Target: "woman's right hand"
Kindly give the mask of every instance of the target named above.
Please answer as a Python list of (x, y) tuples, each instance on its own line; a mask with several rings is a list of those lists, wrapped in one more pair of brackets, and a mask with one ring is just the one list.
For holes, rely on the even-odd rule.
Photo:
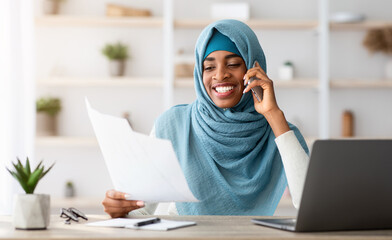
[(126, 200), (129, 196), (128, 194), (114, 190), (112, 189), (113, 190), (108, 190), (106, 193), (105, 198), (102, 203), (104, 207), (104, 211), (109, 214), (112, 218), (124, 217), (126, 215), (131, 211), (144, 207), (144, 203), (143, 201), (133, 200)]

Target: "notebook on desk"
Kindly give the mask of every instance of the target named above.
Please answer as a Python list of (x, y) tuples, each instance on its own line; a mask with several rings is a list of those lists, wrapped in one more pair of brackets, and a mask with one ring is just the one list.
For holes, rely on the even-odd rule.
[(298, 232), (380, 229), (392, 229), (392, 140), (354, 140), (319, 140), (314, 143), (312, 151), (297, 218), (273, 219), (253, 219), (252, 222), (260, 225)]

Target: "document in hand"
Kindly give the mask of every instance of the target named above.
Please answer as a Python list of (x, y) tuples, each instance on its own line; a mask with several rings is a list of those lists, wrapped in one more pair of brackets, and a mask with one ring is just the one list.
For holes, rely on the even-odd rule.
[(177, 221), (167, 220), (161, 219), (161, 221), (156, 223), (146, 225), (138, 227), (134, 225), (138, 223), (139, 222), (144, 221), (147, 219), (142, 219), (122, 218), (117, 218), (108, 220), (89, 223), (85, 224), (88, 226), (99, 227), (120, 227), (133, 229), (150, 230), (156, 230), (165, 231), (178, 228), (196, 225), (196, 222), (188, 221)]
[(114, 186), (116, 190), (130, 194), (130, 199), (148, 202), (194, 202), (198, 201), (193, 195), (188, 186), (170, 141), (156, 138), (134, 132), (126, 119), (103, 114), (92, 108), (86, 97), (86, 107), (109, 173)]

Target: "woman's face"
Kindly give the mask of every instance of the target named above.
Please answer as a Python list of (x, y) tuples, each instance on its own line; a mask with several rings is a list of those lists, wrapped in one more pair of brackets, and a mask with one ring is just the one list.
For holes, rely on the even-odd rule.
[(221, 108), (230, 108), (235, 106), (240, 100), (243, 94), (244, 87), (243, 78), (247, 70), (244, 60), (239, 56), (227, 51), (214, 51), (206, 57), (203, 63), (203, 84), (209, 96), (216, 105)]

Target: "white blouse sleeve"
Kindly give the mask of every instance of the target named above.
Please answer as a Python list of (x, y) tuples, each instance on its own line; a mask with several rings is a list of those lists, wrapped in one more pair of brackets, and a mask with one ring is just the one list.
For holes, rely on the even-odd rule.
[(301, 198), (302, 192), (307, 170), (308, 165), (309, 161), (309, 157), (303, 148), (295, 135), (293, 130), (291, 130), (277, 137), (275, 141), (279, 150), (285, 171), (288, 183), (288, 186), (292, 197), (292, 201), (295, 208), (298, 209)]

